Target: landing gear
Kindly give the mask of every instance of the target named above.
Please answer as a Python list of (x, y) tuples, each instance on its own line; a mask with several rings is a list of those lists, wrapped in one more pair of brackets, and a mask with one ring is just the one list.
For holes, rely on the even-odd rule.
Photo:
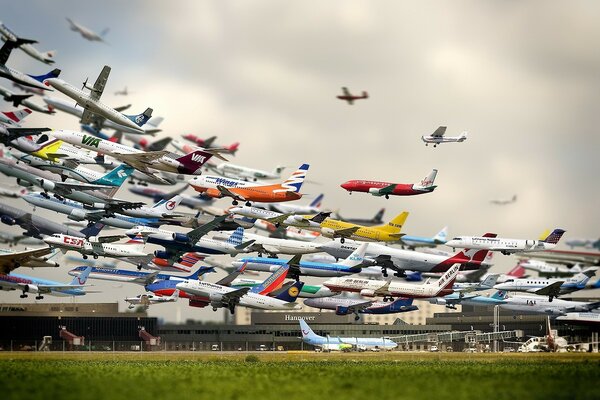
[(26, 298), (29, 296), (27, 294), (23, 293), (24, 294), (20, 295), (20, 298)]
[(89, 259), (88, 258), (88, 256), (86, 255), (82, 255), (82, 258), (85, 260)]
[(94, 254), (93, 257), (94, 259), (98, 259), (98, 255)]
[(238, 206), (238, 201), (237, 200), (233, 200), (232, 203), (232, 205), (236, 206), (237, 204)]
[(235, 312), (235, 305), (231, 305), (229, 308), (230, 313), (232, 316)]
[(387, 268), (382, 268), (382, 273), (383, 277), (388, 277)]
[(217, 308), (215, 307), (213, 307), (213, 311), (216, 312), (217, 310)]
[(63, 200), (64, 202), (64, 197), (61, 196), (57, 194), (52, 195), (58, 200), (62, 202)]
[(47, 199), (50, 199), (50, 197), (48, 193), (47, 192), (43, 192), (42, 191), (41, 196)]
[(42, 300), (44, 297), (41, 295), (39, 295), (34, 298), (37, 300)]
[(383, 302), (392, 302), (394, 301), (393, 297), (389, 296), (384, 296), (383, 298)]
[(360, 319), (359, 315), (355, 315), (354, 320), (357, 321)]
[(437, 144), (434, 144), (433, 148), (434, 146), (434, 148), (437, 147)]
[(387, 199), (389, 199), (389, 195), (386, 194), (385, 197)]

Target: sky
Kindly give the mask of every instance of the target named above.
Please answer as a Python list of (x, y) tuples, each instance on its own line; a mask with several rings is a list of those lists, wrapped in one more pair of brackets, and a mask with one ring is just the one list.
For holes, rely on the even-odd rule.
[[(40, 41), (34, 46), (41, 50), (57, 50), (56, 66), (62, 70), (61, 78), (78, 86), (88, 77), (92, 83), (104, 65), (113, 67), (102, 100), (113, 106), (131, 103), (132, 115), (152, 106), (155, 115), (165, 117), (159, 137), (192, 133), (205, 137), (217, 135), (219, 143), (241, 142), (240, 149), (233, 162), (270, 171), (277, 165), (289, 165), (288, 173), (303, 163), (310, 163), (305, 202), (324, 192), (324, 206), (353, 217), (369, 217), (385, 206), (387, 219), (405, 210), (411, 212), (403, 230), (410, 235), (432, 236), (447, 224), (451, 236), (496, 232), (502, 237), (537, 238), (542, 231), (558, 227), (568, 230), (564, 238), (597, 238), (600, 215), (595, 200), (599, 198), (597, 155), (600, 146), (598, 105), (600, 101), (600, 46), (599, 3), (591, 1), (451, 1), (342, 1), (126, 1), (85, 2), (60, 0), (11, 2), (3, 6), (2, 21), (20, 36)], [(418, 182), (434, 168), (438, 168), (437, 189), (428, 195), (387, 199), (357, 193), (351, 196), (338, 186), (348, 179), (371, 179), (402, 183)], [(31, 115), (24, 126), (79, 130), (77, 118), (64, 114), (48, 115)], [(468, 131), (468, 141), (426, 148), (420, 137), (431, 133), (440, 125), (448, 126), (448, 136)], [(53, 69), (15, 50), (7, 64), (26, 73), (41, 74)], [(105, 43), (89, 42), (68, 28), (66, 16), (97, 32), (109, 27)], [(335, 98), (344, 85), (354, 92), (368, 91), (370, 97), (351, 106)], [(151, 308), (150, 314), (170, 319), (174, 313), (168, 304)], [(514, 258), (497, 255), (497, 269), (506, 270), (514, 265)], [(125, 297), (112, 290), (85, 300), (102, 301)], [(507, 198), (518, 195), (517, 203), (501, 207), (490, 204), (490, 199)], [(58, 271), (34, 273), (61, 281), (70, 279)], [(16, 293), (1, 293), (0, 301), (19, 301)], [(126, 86), (132, 93), (126, 98), (112, 94)], [(6, 200), (11, 204), (30, 209), (24, 201)], [(1, 178), (2, 184), (14, 183), (14, 178)], [(139, 294), (131, 287), (125, 295)], [(67, 99), (59, 92), (50, 95)], [(4, 102), (2, 110), (13, 108)], [(192, 315), (212, 316), (195, 311)]]

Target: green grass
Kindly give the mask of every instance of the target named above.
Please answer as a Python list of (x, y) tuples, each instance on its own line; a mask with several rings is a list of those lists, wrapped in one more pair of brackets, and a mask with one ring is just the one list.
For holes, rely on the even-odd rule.
[(600, 376), (600, 356), (585, 354), (542, 354), (528, 355), (506, 354), (423, 354), (417, 353), (351, 354), (259, 354), (256, 358), (241, 354), (185, 353), (88, 353), (44, 354), (0, 353), (0, 385), (3, 399), (132, 399), (141, 400), (188, 399), (286, 399), (316, 400), (321, 399), (463, 399), (598, 399), (598, 384)]

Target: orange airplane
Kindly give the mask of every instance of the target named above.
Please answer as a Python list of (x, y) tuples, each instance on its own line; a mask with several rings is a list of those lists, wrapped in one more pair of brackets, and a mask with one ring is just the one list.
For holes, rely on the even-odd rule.
[(300, 199), (302, 196), (300, 189), (304, 181), (309, 165), (304, 163), (285, 181), (281, 184), (265, 185), (235, 179), (213, 176), (207, 176), (203, 175), (195, 177), (188, 182), (197, 191), (205, 194), (213, 198), (229, 197), (233, 198), (232, 204), (237, 205), (239, 201), (246, 201), (246, 205), (251, 206), (251, 201), (262, 202), (282, 202)]

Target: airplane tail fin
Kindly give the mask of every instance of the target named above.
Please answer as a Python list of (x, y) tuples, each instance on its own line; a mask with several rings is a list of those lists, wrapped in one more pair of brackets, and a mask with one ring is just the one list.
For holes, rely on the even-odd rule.
[(507, 296), (507, 292), (502, 290), (498, 290), (500, 291), (497, 291), (492, 295), (489, 297), (496, 300), (504, 300)]
[(299, 322), (301, 330), (302, 338), (307, 338), (318, 337), (318, 336), (303, 319), (299, 319)]
[(132, 246), (134, 251), (139, 252), (143, 252), (144, 248), (145, 248), (146, 240), (142, 234), (138, 233), (135, 237), (132, 238), (126, 243), (131, 245)]
[(319, 208), (321, 207), (321, 204), (325, 194), (321, 193), (309, 204), (310, 207)]
[(578, 287), (585, 287), (585, 286), (590, 279), (595, 275), (598, 268), (596, 267), (590, 267), (579, 273), (573, 276), (573, 278), (575, 281)]
[(89, 266), (88, 266), (78, 275), (80, 276), (75, 276), (70, 283), (70, 285), (83, 285), (86, 283), (89, 276), (91, 272), (93, 267)]
[(98, 222), (94, 224), (86, 227), (81, 230), (80, 229), (80, 233), (84, 234), (86, 238), (92, 237), (93, 236), (97, 236), (104, 227), (105, 225), (99, 222)]
[(524, 277), (526, 271), (524, 267), (520, 264), (522, 263), (518, 263), (515, 267), (508, 272), (507, 275), (516, 278), (520, 278)]
[(409, 214), (409, 213), (405, 211), (392, 219), (391, 221), (386, 224), (372, 227), (372, 228), (376, 229), (392, 234), (399, 234)]
[(4, 115), (11, 120), (16, 123), (18, 123), (24, 119), (33, 112), (30, 109), (26, 108), (25, 109), (12, 111), (8, 112), (2, 112), (3, 116)]
[(60, 69), (54, 69), (47, 74), (35, 76), (33, 75), (28, 75), (32, 78), (42, 83), (47, 79), (56, 78), (60, 75), (61, 71)]
[(431, 173), (417, 184), (413, 184), (413, 189), (418, 190), (431, 190), (435, 189), (436, 186), (434, 184), (435, 179), (437, 175), (438, 170), (437, 169), (433, 169)]
[(103, 38), (105, 37), (110, 30), (109, 28), (105, 28), (104, 30), (99, 33), (99, 36)]
[(152, 208), (163, 214), (168, 214), (174, 211), (176, 207), (180, 204), (183, 199), (182, 195), (176, 195), (166, 200), (161, 200), (155, 204)]
[(170, 137), (165, 137), (167, 138), (160, 139), (151, 143), (147, 146), (146, 151), (163, 151), (172, 140), (172, 138)]
[(566, 231), (561, 229), (554, 229), (551, 234), (546, 237), (546, 238), (542, 241), (548, 244), (557, 244), (563, 235)]
[(362, 93), (362, 97), (366, 99), (369, 97), (368, 93), (367, 91), (363, 91)]
[(234, 155), (235, 155), (238, 150), (240, 143), (238, 142), (236, 142), (226, 147), (226, 150), (228, 150), (228, 152)]
[(445, 243), (447, 241), (448, 227), (446, 226), (441, 230), (433, 237), (433, 241), (436, 243), (441, 244)]
[(356, 267), (363, 263), (365, 254), (368, 247), (368, 243), (366, 242), (360, 245), (354, 252), (339, 264), (348, 267)]
[(266, 295), (279, 288), (280, 288), (287, 276), (289, 269), (289, 265), (285, 264), (279, 268), (264, 281), (259, 285), (252, 288), (250, 292), (257, 293), (262, 295)]
[(304, 282), (296, 281), (287, 289), (278, 294), (275, 298), (289, 303), (295, 302), (304, 284)]
[(372, 221), (376, 223), (380, 223), (383, 222), (383, 217), (385, 212), (385, 208), (381, 208), (374, 216)]
[(125, 181), (135, 170), (134, 168), (126, 164), (122, 164), (107, 173), (99, 179), (93, 182), (93, 183), (101, 185), (117, 186), (121, 186)]
[(147, 108), (143, 113), (136, 115), (125, 115), (126, 117), (137, 125), (141, 127), (142, 126), (151, 118), (153, 110), (152, 108)]
[(309, 166), (308, 164), (303, 164), (293, 173), (292, 173), (290, 177), (280, 185), (283, 189), (276, 190), (273, 192), (286, 192), (284, 191), (290, 192), (299, 193), (302, 185), (306, 176)]
[(197, 150), (176, 159), (187, 169), (192, 170), (190, 171), (196, 170), (203, 166), (213, 155), (213, 154), (201, 150)]
[(434, 283), (438, 286), (438, 292), (445, 290), (452, 289), (452, 288), (460, 270), (460, 264), (455, 264), (443, 274), (439, 280)]
[[(190, 280), (199, 280), (200, 277), (207, 273), (211, 272), (215, 272), (215, 268), (213, 267), (199, 267), (197, 271), (186, 277), (185, 279)], [(198, 254), (196, 253), (191, 253), (194, 254)]]
[(169, 295), (169, 299), (174, 300), (176, 301), (179, 297), (180, 293), (180, 290), (178, 289), (176, 289), (170, 297)]
[(237, 246), (241, 244), (242, 244), (244, 233), (244, 228), (242, 227), (237, 227), (232, 233), (229, 237), (226, 242), (232, 244), (233, 246)]
[(488, 274), (486, 278), (480, 283), (480, 286), (488, 288), (492, 288), (496, 283), (499, 276), (499, 274)]

